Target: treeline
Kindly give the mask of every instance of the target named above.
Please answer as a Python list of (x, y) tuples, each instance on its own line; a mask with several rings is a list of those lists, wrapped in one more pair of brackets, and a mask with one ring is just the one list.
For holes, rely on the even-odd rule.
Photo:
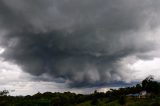
[(90, 96), (88, 95), (77, 94), (69, 92), (59, 93), (60, 92), (54, 93), (50, 92), (47, 92), (43, 93), (38, 93), (32, 96), (28, 95), (29, 96), (15, 96), (17, 97), (4, 95), (2, 96), (1, 94), (0, 99), (0, 106), (75, 106), (77, 104), (81, 103), (85, 101), (90, 100)]
[(105, 100), (105, 103), (113, 101), (120, 98), (120, 103), (122, 103), (124, 102), (123, 97), (129, 94), (133, 94), (138, 93), (142, 91), (146, 91), (146, 92), (151, 94), (152, 98), (157, 96), (160, 95), (160, 85), (156, 80), (155, 82), (152, 76), (149, 76), (140, 83), (135, 86), (132, 87), (120, 88), (116, 90), (114, 89), (112, 89), (104, 93), (95, 91), (93, 94), (87, 95), (77, 94), (69, 92), (59, 93), (60, 92), (55, 93), (49, 92), (42, 93), (38, 93), (32, 96), (28, 95), (29, 96), (16, 96), (16, 97), (7, 95), (10, 93), (6, 90), (0, 92), (0, 106), (75, 106), (84, 102), (89, 101), (91, 105), (94, 105), (99, 104), (98, 102)]
[(123, 88), (119, 88), (118, 90), (114, 89), (109, 90), (111, 91), (106, 92), (107, 97), (112, 96), (121, 96), (129, 94), (134, 94), (142, 92), (140, 91), (145, 91), (151, 95), (153, 96), (154, 95), (159, 95), (160, 93), (160, 83), (156, 81), (153, 80), (155, 79), (151, 76), (148, 76), (147, 78), (143, 80), (140, 84), (138, 84), (135, 86)]

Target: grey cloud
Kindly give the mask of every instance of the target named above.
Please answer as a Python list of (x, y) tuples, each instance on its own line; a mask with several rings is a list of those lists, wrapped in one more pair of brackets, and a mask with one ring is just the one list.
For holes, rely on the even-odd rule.
[[(6, 49), (2, 56), (6, 61), (10, 61), (17, 64), (25, 71), (33, 75), (38, 76), (45, 74), (49, 75), (53, 81), (69, 83), (70, 87), (79, 86), (91, 85), (95, 86), (114, 81), (124, 81), (128, 73), (125, 73), (126, 67), (121, 65), (119, 61), (123, 58), (132, 55), (139, 53), (143, 54), (157, 48), (155, 48), (157, 44), (151, 40), (146, 39), (147, 36), (143, 32), (152, 28), (157, 28), (158, 24), (152, 18), (157, 18), (158, 17), (155, 5), (159, 1), (141, 0), (143, 1), (135, 0), (121, 0), (117, 1), (113, 0), (84, 0), (80, 1), (68, 0), (64, 0), (60, 1), (56, 0), (45, 0), (47, 1), (39, 0), (2, 0), (0, 3), (0, 27), (7, 30), (9, 33), (4, 36), (1, 36), (1, 41), (0, 45)], [(153, 12), (153, 16), (149, 14)]]

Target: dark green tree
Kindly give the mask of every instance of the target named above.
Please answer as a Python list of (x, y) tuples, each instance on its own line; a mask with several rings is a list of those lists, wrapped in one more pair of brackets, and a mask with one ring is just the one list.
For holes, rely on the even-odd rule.
[(2, 90), (4, 91), (0, 91), (0, 96), (7, 96), (8, 93), (9, 95), (9, 91), (7, 90)]
[(147, 78), (142, 81), (142, 87), (144, 91), (145, 89), (148, 93), (159, 94), (160, 92), (160, 85), (156, 80), (155, 82), (153, 76), (148, 76)]

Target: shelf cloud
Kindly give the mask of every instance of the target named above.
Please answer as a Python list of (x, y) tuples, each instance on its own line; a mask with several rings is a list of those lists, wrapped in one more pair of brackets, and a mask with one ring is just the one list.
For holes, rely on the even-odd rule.
[(69, 87), (74, 87), (97, 86), (108, 84), (112, 82), (124, 82), (128, 81), (133, 70), (126, 66), (127, 62), (131, 62), (133, 59), (126, 59), (130, 57), (135, 57), (134, 59), (138, 59), (147, 60), (152, 59), (157, 56), (150, 52), (158, 50), (160, 36), (157, 33), (160, 24), (159, 7), (160, 1), (156, 0), (152, 1), (148, 0), (81, 0), (77, 1), (73, 0), (1, 0), (0, 3), (0, 46), (6, 50), (0, 55), (4, 60), (19, 65), (23, 71), (35, 76), (35, 80), (40, 80), (51, 81), (59, 83), (67, 83)]

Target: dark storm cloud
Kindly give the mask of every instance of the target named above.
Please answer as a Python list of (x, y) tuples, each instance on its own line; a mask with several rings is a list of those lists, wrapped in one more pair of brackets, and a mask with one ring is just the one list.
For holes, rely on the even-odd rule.
[(90, 85), (96, 86), (114, 81), (124, 81), (128, 73), (125, 73), (127, 68), (120, 64), (120, 60), (131, 55), (142, 54), (155, 49), (155, 42), (146, 38), (150, 35), (145, 35), (144, 31), (157, 27), (159, 22), (157, 9), (158, 7), (159, 1), (142, 0), (92, 0), (83, 0), (79, 1), (71, 0), (31, 0), (0, 0), (0, 27), (8, 33), (3, 36), (1, 34), (1, 41), (0, 45), (6, 49), (2, 55), (5, 60), (13, 62), (17, 64), (25, 71), (36, 76), (41, 76), (44, 74), (48, 75), (51, 79), (57, 82), (64, 82), (69, 83), (70, 86), (83, 86)]

